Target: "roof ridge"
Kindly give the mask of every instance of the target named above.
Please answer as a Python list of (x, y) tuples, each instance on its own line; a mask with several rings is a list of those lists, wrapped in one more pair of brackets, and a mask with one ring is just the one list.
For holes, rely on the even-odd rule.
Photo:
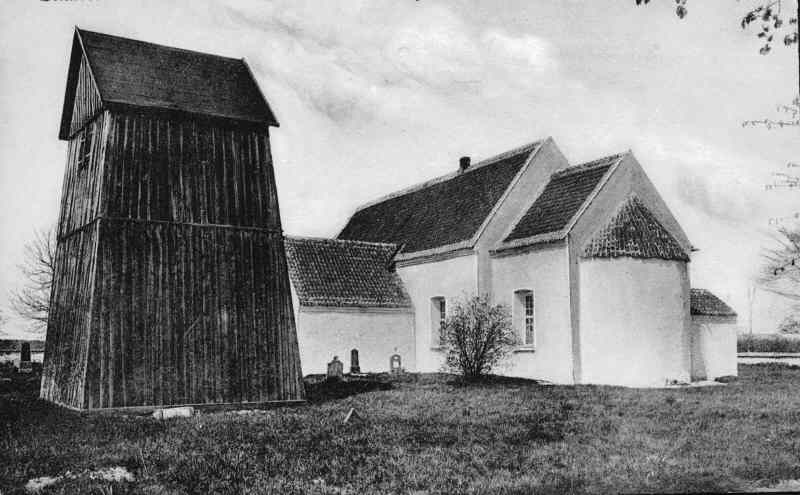
[(244, 60), (243, 58), (230, 57), (213, 53), (205, 52), (183, 48), (147, 41), (137, 39), (123, 36), (109, 34), (80, 28), (75, 26), (76, 31), (80, 33), (90, 33), (96, 35), (119, 39), (160, 48), (175, 51), (211, 57), (240, 62)]
[(393, 243), (377, 242), (369, 241), (345, 239), (322, 237), (306, 236), (285, 235), (286, 240), (325, 242), (333, 244), (340, 243), (358, 244), (397, 248), (399, 244)]
[(624, 156), (630, 153), (629, 151), (610, 155), (576, 165), (572, 165), (555, 171), (551, 174), (551, 177), (561, 177), (585, 171), (612, 165)]
[(358, 212), (370, 207), (394, 198), (403, 196), (452, 179), (461, 176), (468, 174), (478, 169), (494, 164), (507, 158), (521, 154), (525, 152), (533, 152), (544, 143), (547, 138), (525, 144), (499, 154), (489, 157), (471, 165), (466, 171), (459, 170), (412, 185), (385, 195), (365, 203), (356, 207), (354, 213)]
[[(641, 200), (636, 192), (631, 192), (621, 201), (617, 205), (614, 209), (607, 222), (600, 227), (592, 236), (592, 238), (614, 222), (617, 217), (622, 214), (624, 209), (630, 207), (639, 207), (646, 211), (662, 229), (666, 230), (662, 223), (658, 220), (643, 201)], [(667, 232), (674, 239), (671, 233)]]
[(626, 207), (637, 207), (646, 211), (653, 219), (661, 227), (674, 239), (674, 236), (670, 233), (659, 219), (655, 215), (643, 200), (639, 196), (636, 192), (631, 192), (616, 208), (614, 215), (618, 215)]

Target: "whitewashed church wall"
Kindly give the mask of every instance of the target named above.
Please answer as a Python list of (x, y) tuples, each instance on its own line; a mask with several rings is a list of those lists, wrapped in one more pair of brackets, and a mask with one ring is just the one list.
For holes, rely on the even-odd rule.
[(521, 174), (518, 181), (512, 185), (505, 198), (498, 206), (494, 214), (489, 220), (476, 245), (476, 249), (479, 253), (478, 268), (478, 285), (481, 293), (490, 293), (492, 289), (492, 269), (493, 265), (489, 251), (497, 245), (526, 212), (540, 194), (548, 182), (551, 174), (557, 170), (568, 167), (569, 163), (552, 139), (546, 139), (536, 153), (528, 167)]
[[(555, 383), (572, 384), (572, 365), (568, 268), (568, 252), (564, 242), (519, 254), (492, 258), (492, 286), (493, 302), (507, 305), (514, 312), (522, 309), (514, 304), (515, 292), (521, 290), (532, 290), (534, 298), (534, 346), (521, 346), (510, 357), (506, 365), (496, 371), (506, 375), (547, 380)], [(520, 335), (524, 330), (520, 328), (518, 315), (512, 315)]]
[(737, 321), (735, 317), (692, 316), (691, 338), (692, 344), (692, 380), (713, 380), (720, 376), (738, 376), (737, 359)]
[(456, 301), (475, 295), (477, 291), (477, 255), (469, 254), (439, 261), (402, 266), (398, 265), (397, 270), (411, 298), (415, 314), (416, 372), (440, 372), (444, 359), (444, 353), (438, 346), (438, 340), (434, 331), (439, 331), (431, 316), (431, 299), (435, 297), (445, 297), (448, 312)]
[(669, 381), (689, 382), (690, 377), (690, 341), (685, 319), (688, 314), (688, 276), (686, 263), (674, 261), (626, 258), (604, 259), (583, 260), (579, 263), (580, 287), (580, 347), (583, 383), (635, 386), (663, 386)]
[(360, 372), (389, 372), (391, 355), (400, 354), (403, 366), (407, 371), (415, 370), (413, 331), (414, 319), (410, 310), (368, 310), (316, 307), (311, 308), (301, 307), (296, 313), (296, 323), (302, 370), (304, 375), (326, 373), (328, 363), (336, 355), (343, 364), (345, 372), (349, 372), (351, 364), (351, 350), (358, 349)]

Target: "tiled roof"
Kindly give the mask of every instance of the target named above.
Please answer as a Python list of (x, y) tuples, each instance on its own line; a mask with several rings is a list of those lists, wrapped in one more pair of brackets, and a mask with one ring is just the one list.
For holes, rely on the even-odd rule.
[(690, 299), (691, 315), (717, 316), (737, 316), (736, 312), (720, 299), (708, 290), (692, 288), (690, 292)]
[(507, 242), (562, 230), (571, 220), (588, 198), (609, 168), (622, 156), (615, 155), (565, 169), (553, 174), (542, 192), (504, 240)]
[(390, 267), (397, 245), (328, 239), (304, 238), (286, 238), (285, 243), (290, 277), (302, 306), (364, 307), (379, 308), (407, 308), (412, 305), (399, 276)]
[(277, 125), (276, 120), (244, 60), (225, 57), (175, 48), (84, 30), (75, 30), (81, 40), (103, 102), (127, 104), (136, 106), (185, 111), (205, 115)]
[(473, 166), (466, 171), (429, 182), (406, 192), (399, 193), (357, 211), (339, 235), (339, 239), (347, 239), (404, 244), (402, 253), (412, 253), (454, 244), (472, 239), (522, 167), (541, 143), (535, 143), (518, 150)]
[(630, 196), (619, 208), (610, 221), (593, 236), (584, 249), (584, 257), (597, 257), (601, 258), (616, 257), (655, 258), (670, 260), (689, 261), (689, 257), (674, 238), (636, 196)]

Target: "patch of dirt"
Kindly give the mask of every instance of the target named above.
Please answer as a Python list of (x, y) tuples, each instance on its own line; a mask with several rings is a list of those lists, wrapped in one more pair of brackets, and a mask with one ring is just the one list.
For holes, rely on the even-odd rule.
[(358, 394), (384, 390), (390, 390), (394, 388), (391, 382), (376, 379), (364, 378), (352, 378), (346, 377), (340, 381), (335, 381), (305, 382), (306, 399), (310, 403), (319, 403), (339, 399)]

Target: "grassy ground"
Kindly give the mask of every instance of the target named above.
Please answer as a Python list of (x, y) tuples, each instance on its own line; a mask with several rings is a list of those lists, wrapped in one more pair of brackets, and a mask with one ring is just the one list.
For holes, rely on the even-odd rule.
[[(800, 368), (777, 365), (740, 366), (740, 380), (725, 386), (687, 389), (645, 390), (587, 386), (547, 387), (523, 380), (499, 379), (466, 387), (443, 375), (412, 376), (388, 390), (360, 385), (360, 393), (348, 396), (348, 385), (330, 389), (314, 384), (309, 406), (263, 412), (202, 414), (193, 418), (158, 421), (149, 418), (88, 415), (68, 412), (36, 400), (36, 380), (0, 384), (0, 491), (5, 494), (19, 491), (30, 478), (85, 472), (105, 467), (124, 466), (136, 477), (134, 482), (113, 483), (76, 476), (47, 488), (54, 493), (411, 493), (530, 493), (658, 491), (721, 491), (769, 485), (800, 477)], [(362, 418), (342, 423), (352, 406)]]

